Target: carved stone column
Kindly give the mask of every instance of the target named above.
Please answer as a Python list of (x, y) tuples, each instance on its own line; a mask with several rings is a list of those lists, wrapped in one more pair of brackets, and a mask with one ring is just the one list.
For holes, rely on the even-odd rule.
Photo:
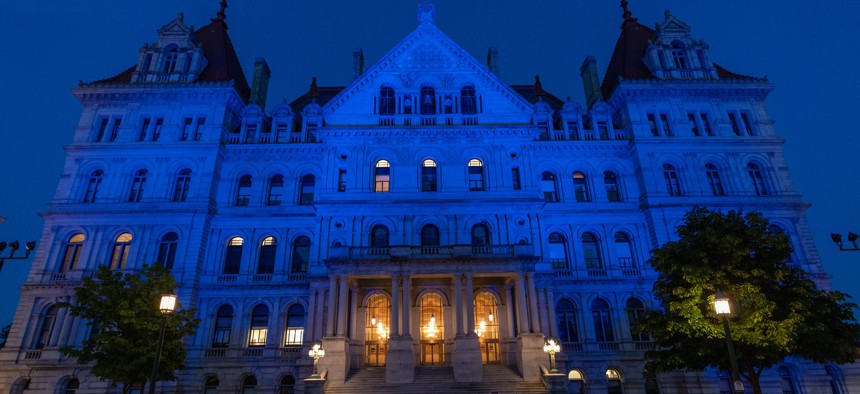
[(537, 297), (535, 285), (534, 280), (534, 274), (530, 272), (525, 274), (527, 291), (528, 291), (529, 303), (529, 311), (531, 328), (530, 332), (534, 333), (538, 333), (540, 329), (540, 325), (538, 313), (539, 311), (537, 304)]

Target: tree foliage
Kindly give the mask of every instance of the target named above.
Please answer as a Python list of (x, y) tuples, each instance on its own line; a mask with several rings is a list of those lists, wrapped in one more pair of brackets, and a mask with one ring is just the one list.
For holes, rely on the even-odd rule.
[(726, 371), (731, 370), (722, 322), (711, 305), (718, 290), (731, 299), (732, 311), (730, 331), (735, 347), (741, 376), (749, 382), (755, 393), (761, 393), (759, 379), (763, 370), (775, 365), (788, 356), (797, 356), (821, 363), (831, 362), (842, 363), (853, 362), (860, 344), (860, 328), (851, 310), (857, 306), (847, 301), (844, 292), (820, 290), (806, 272), (787, 263), (791, 255), (791, 247), (786, 235), (768, 231), (768, 223), (758, 211), (744, 215), (736, 210), (725, 214), (702, 208), (695, 208), (686, 214), (683, 225), (676, 229), (679, 240), (667, 243), (654, 251), (650, 262), (660, 276), (654, 285), (654, 294), (663, 309), (649, 312), (637, 328), (653, 335), (658, 349), (645, 353), (651, 367), (658, 370), (719, 368)]
[(184, 336), (193, 334), (199, 323), (194, 309), (182, 309), (177, 305), (176, 311), (164, 317), (159, 309), (161, 294), (173, 292), (177, 285), (169, 270), (158, 264), (150, 266), (144, 265), (140, 272), (124, 272), (112, 271), (101, 265), (92, 277), (85, 278), (81, 286), (75, 289), (75, 301), (61, 305), (69, 308), (70, 314), (87, 320), (87, 325), (91, 326), (94, 334), (84, 342), (81, 348), (61, 348), (64, 354), (77, 358), (78, 363), (85, 364), (93, 362), (92, 373), (101, 378), (123, 383), (124, 392), (134, 385), (143, 385), (149, 378), (152, 370), (162, 319), (166, 319), (164, 345), (160, 359), (159, 380), (175, 380), (174, 371), (184, 368), (186, 351), (181, 341)]
[(2, 340), (2, 342), (0, 342), (0, 349), (2, 349), (6, 344), (11, 328), (11, 324), (10, 324), (0, 329), (0, 340)]

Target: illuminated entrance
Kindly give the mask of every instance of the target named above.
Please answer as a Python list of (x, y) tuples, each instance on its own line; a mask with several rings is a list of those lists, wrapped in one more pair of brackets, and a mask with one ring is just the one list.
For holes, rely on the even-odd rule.
[(444, 330), (442, 306), (442, 300), (440, 294), (428, 293), (421, 298), (420, 309), (420, 361), (422, 365), (441, 365), (443, 362)]
[(484, 291), (477, 294), (474, 300), (475, 316), (475, 331), (479, 338), (479, 344), (482, 357), (482, 363), (487, 364), (499, 363), (499, 334), (497, 306), (498, 304), (497, 299), (490, 293)]
[(389, 334), (391, 306), (390, 301), (387, 297), (381, 294), (375, 294), (368, 299), (366, 311), (365, 342), (366, 366), (384, 366), (386, 357), (387, 347), (387, 342)]

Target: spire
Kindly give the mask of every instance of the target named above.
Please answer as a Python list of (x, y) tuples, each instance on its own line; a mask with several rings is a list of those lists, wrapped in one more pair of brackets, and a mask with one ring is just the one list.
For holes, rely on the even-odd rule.
[(622, 25), (622, 28), (626, 25), (630, 23), (634, 23), (638, 21), (638, 19), (633, 17), (632, 16), (632, 12), (629, 10), (628, 5), (628, 1), (626, 0), (621, 0), (621, 2), (620, 6), (623, 10), (623, 14), (622, 15), (624, 22)]
[(225, 11), (228, 6), (226, 0), (221, 0), (220, 3), (220, 10), (216, 13), (217, 17), (210, 20), (213, 22), (217, 22), (224, 23), (226, 16)]

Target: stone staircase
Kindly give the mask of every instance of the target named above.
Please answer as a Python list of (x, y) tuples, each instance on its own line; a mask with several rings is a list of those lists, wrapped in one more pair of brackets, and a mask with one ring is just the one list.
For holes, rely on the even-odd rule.
[(507, 366), (499, 365), (483, 365), (483, 383), (458, 383), (454, 381), (452, 367), (419, 367), (415, 369), (415, 382), (408, 384), (385, 384), (385, 367), (371, 367), (352, 370), (343, 386), (337, 387), (328, 386), (325, 390), (326, 394), (355, 393), (392, 393), (413, 394), (436, 393), (481, 393), (488, 394), (492, 393), (507, 394), (546, 394), (546, 389), (541, 381), (527, 382), (523, 380), (519, 373)]

